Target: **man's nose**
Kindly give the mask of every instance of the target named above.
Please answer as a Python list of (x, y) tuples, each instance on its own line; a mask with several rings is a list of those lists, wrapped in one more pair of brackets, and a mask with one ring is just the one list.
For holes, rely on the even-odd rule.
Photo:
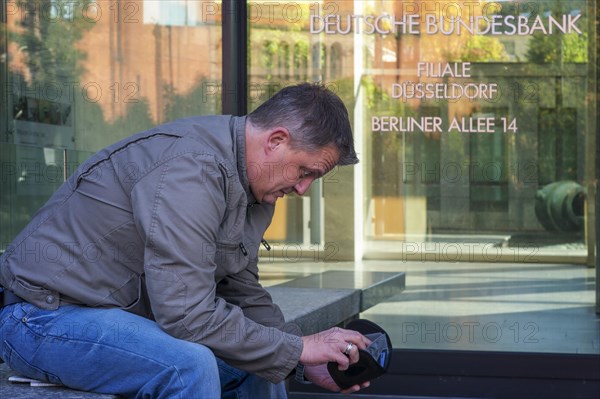
[(301, 179), (294, 187), (294, 189), (298, 195), (304, 195), (308, 190), (315, 179), (312, 177), (308, 177)]

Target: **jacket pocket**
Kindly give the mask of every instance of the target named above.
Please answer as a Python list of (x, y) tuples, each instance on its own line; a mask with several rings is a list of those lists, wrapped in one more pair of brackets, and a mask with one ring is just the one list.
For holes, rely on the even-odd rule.
[(216, 246), (215, 263), (217, 267), (216, 277), (221, 278), (226, 275), (235, 274), (247, 267), (249, 256), (250, 258), (250, 248), (248, 248), (242, 243), (218, 242)]
[(49, 310), (55, 310), (58, 308), (60, 300), (60, 295), (58, 292), (46, 289), (29, 283), (21, 279), (17, 279), (15, 284), (11, 285), (10, 290), (14, 292), (18, 296), (35, 305), (41, 308)]
[(136, 304), (140, 297), (140, 283), (141, 285), (140, 277), (136, 275), (130, 275), (130, 277), (119, 287), (115, 289), (111, 289), (110, 294), (91, 306), (102, 306), (111, 305), (126, 309)]

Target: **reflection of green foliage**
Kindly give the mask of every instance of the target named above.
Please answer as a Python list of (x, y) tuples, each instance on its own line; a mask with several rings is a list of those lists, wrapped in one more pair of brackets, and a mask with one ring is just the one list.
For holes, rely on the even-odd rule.
[[(563, 34), (561, 31), (548, 35), (540, 33), (536, 33), (532, 36), (527, 54), (527, 60), (535, 64), (556, 63), (586, 63), (588, 60), (588, 34), (584, 33), (580, 35), (576, 33)], [(541, 3), (541, 11), (549, 12), (556, 17), (570, 12), (579, 3), (573, 2), (565, 2), (555, 0), (554, 2), (548, 1)], [(584, 13), (578, 23), (581, 26), (587, 26), (587, 19)]]
[(295, 43), (293, 47), (293, 62), (295, 74), (296, 79), (305, 80), (307, 76), (308, 62), (308, 43), (304, 41), (300, 41)]
[(534, 34), (530, 42), (530, 46), (526, 56), (530, 62), (538, 64), (549, 63), (586, 63), (588, 60), (588, 37), (587, 33), (580, 35), (573, 33), (569, 34), (556, 34), (550, 35)]
[(141, 99), (135, 102), (127, 104), (126, 111), (124, 115), (113, 122), (111, 128), (112, 130), (120, 132), (127, 132), (130, 134), (146, 130), (152, 127), (154, 123), (152, 120), (150, 113), (149, 104), (146, 99)]
[(448, 61), (461, 62), (499, 62), (508, 60), (508, 56), (502, 43), (496, 38), (478, 35), (474, 35), (469, 38), (460, 52), (454, 55), (457, 59), (453, 59), (451, 53), (448, 57)]
[(371, 75), (367, 75), (362, 78), (361, 83), (362, 89), (364, 93), (365, 105), (368, 110), (372, 110), (376, 107), (381, 108), (387, 108), (386, 106), (389, 102), (390, 98), (386, 91), (380, 85), (376, 83)]
[[(266, 70), (266, 74), (265, 78), (270, 81), (274, 76), (274, 68), (278, 66), (284, 68), (289, 65), (289, 52), (292, 52), (294, 68), (295, 72), (304, 69), (303, 76), (294, 76), (298, 79), (305, 80), (309, 50), (306, 33), (294, 30), (288, 31), (277, 29), (260, 29), (254, 28), (251, 32), (251, 36), (250, 43), (255, 43), (257, 52), (259, 55), (257, 59), (258, 65)], [(280, 62), (285, 58), (285, 62)]]
[(454, 157), (460, 158), (465, 155), (464, 152), (464, 143), (465, 135), (455, 130), (446, 133), (446, 140), (445, 144), (446, 152)]
[(553, 110), (541, 110), (539, 115), (541, 127), (540, 128), (544, 135), (545, 140), (540, 140), (538, 146), (539, 161), (538, 159), (539, 180), (541, 184), (545, 184), (560, 180), (577, 180), (577, 133), (575, 128), (577, 117), (577, 110), (573, 108), (562, 108), (559, 114)]
[(130, 135), (150, 128), (155, 124), (151, 117), (149, 104), (147, 99), (141, 98), (134, 102), (128, 103), (125, 110), (125, 113), (111, 122), (107, 121), (102, 109), (98, 103), (93, 103), (80, 101), (76, 103), (77, 117), (77, 123), (75, 130), (78, 150), (92, 153), (125, 137)]
[(164, 110), (164, 119), (168, 121), (195, 115), (201, 115), (218, 113), (221, 102), (221, 95), (211, 94), (215, 92), (214, 84), (212, 85), (202, 77), (193, 88), (187, 94), (178, 94), (171, 86), (164, 86), (165, 105)]
[(531, 62), (539, 64), (555, 62), (560, 59), (558, 41), (556, 36), (552, 36), (540, 34), (534, 34), (530, 42), (530, 46), (527, 53), (527, 59)]
[(261, 66), (264, 66), (266, 70), (266, 78), (271, 80), (273, 72), (273, 68), (275, 63), (274, 59), (279, 52), (279, 46), (276, 42), (268, 40), (264, 42), (261, 54)]
[(481, 35), (463, 35), (444, 36), (436, 35), (426, 36), (422, 37), (421, 61), (434, 62), (438, 62), (442, 60), (453, 62), (501, 62), (510, 59), (503, 43), (496, 37)]
[(353, 78), (346, 77), (338, 79), (332, 82), (333, 84), (332, 88), (344, 103), (346, 106), (350, 115), (352, 114), (354, 109), (356, 98), (354, 94), (354, 83)]
[[(48, 0), (37, 1), (38, 6), (32, 7), (27, 1), (20, 1), (16, 4), (25, 17), (20, 22), (22, 32), (10, 32), (9, 39), (15, 42), (26, 55), (26, 63), (32, 80), (41, 84), (52, 81), (58, 78), (67, 82), (77, 81), (83, 72), (83, 68), (80, 63), (86, 56), (85, 52), (78, 50), (76, 45), (80, 40), (85, 32), (94, 26), (93, 21), (84, 19), (83, 13), (74, 11), (67, 15), (67, 10), (73, 8), (79, 10), (95, 0), (86, 0), (78, 2), (74, 5), (67, 6), (61, 3), (55, 3)], [(62, 11), (64, 15), (56, 16), (47, 15), (49, 10), (58, 10)], [(55, 5), (50, 7), (50, 2)]]
[(588, 35), (586, 31), (583, 35), (572, 34), (568, 34), (563, 36), (562, 46), (562, 50), (563, 62), (584, 63), (588, 62)]

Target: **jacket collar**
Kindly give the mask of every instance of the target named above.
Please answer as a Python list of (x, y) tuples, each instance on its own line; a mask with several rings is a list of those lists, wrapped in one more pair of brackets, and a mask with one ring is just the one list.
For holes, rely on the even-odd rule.
[(246, 193), (248, 206), (254, 204), (257, 202), (251, 191), (247, 173), (246, 154), (246, 142), (245, 138), (246, 122), (246, 116), (236, 117), (238, 116), (233, 116), (230, 123), (230, 127), (232, 132), (234, 148), (234, 153), (237, 159), (237, 168), (240, 182)]

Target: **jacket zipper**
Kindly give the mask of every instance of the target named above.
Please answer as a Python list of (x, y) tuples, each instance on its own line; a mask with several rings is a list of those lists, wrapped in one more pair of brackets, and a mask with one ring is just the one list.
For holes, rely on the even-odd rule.
[(263, 238), (261, 241), (261, 242), (267, 251), (270, 251), (271, 249), (271, 247), (267, 241)]
[(244, 256), (248, 256), (248, 253), (243, 243), (240, 243), (239, 245), (240, 249)]

